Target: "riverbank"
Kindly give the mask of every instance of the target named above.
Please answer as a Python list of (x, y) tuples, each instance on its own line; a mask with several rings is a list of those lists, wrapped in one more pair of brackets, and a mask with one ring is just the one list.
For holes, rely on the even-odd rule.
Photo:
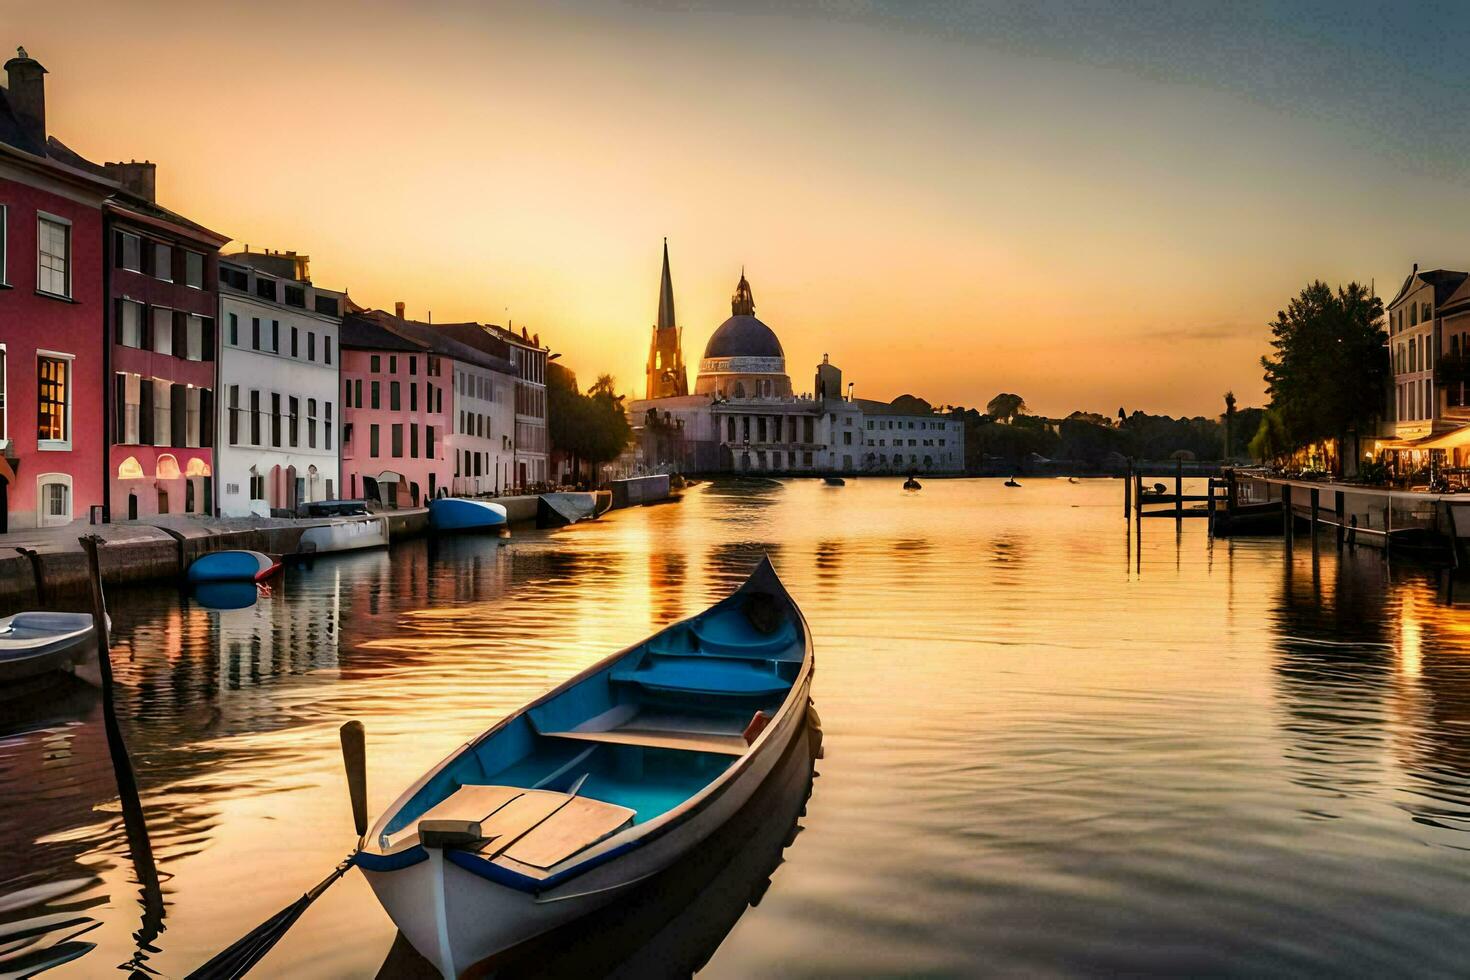
[[(426, 534), (429, 528), (427, 507), (387, 510), (366, 515), (316, 518), (226, 517), (196, 515), (162, 515), (143, 521), (89, 525), (78, 521), (59, 527), (20, 530), (0, 535), (0, 609), (49, 606), (86, 597), (88, 588), (87, 558), (78, 540), (86, 534), (98, 534), (106, 544), (98, 554), (104, 584), (110, 586), (179, 580), (190, 563), (202, 555), (223, 550), (252, 550), (289, 559), (331, 553), (317, 544), (320, 540), (357, 537), (359, 526), (386, 524), (386, 528), (374, 527), (370, 536), (385, 544)], [(612, 481), (612, 509), (636, 506), (672, 499), (667, 475)], [(497, 497), (495, 502), (505, 507), (510, 525), (534, 525), (540, 494)]]

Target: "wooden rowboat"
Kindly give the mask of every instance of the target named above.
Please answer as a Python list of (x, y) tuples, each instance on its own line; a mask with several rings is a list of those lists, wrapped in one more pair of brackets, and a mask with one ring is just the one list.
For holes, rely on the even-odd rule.
[(19, 613), (0, 619), (0, 697), (22, 696), (32, 690), (21, 682), (52, 673), (69, 673), (93, 685), (100, 683), (96, 659), (97, 641), (91, 614), (37, 611)]
[(425, 774), (382, 815), (353, 859), (406, 939), (445, 976), (454, 976), (488, 959), (618, 902), (638, 885), (700, 849), (764, 785), (791, 744), (816, 724), (809, 702), (814, 653), (807, 623), (766, 559), (730, 597), (593, 666), (486, 730)]

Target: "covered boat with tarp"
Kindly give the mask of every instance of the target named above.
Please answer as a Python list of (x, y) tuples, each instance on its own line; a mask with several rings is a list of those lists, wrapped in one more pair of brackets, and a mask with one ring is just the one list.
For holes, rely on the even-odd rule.
[(486, 730), (425, 774), (382, 815), (354, 859), (405, 938), (446, 976), (457, 975), (504, 951), (615, 904), (639, 884), (698, 851), (772, 775), (789, 746), (816, 725), (809, 703), (814, 653), (807, 623), (766, 559), (737, 591), (705, 611), (600, 662)]

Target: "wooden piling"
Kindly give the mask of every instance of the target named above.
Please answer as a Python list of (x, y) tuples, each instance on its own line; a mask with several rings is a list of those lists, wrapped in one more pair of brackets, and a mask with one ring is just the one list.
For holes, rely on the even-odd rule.
[(1133, 464), (1130, 457), (1124, 484), (1125, 491), (1124, 506), (1124, 511), (1125, 521), (1131, 517), (1132, 509), (1133, 479)]
[(1343, 548), (1346, 536), (1345, 529), (1345, 493), (1341, 490), (1337, 490), (1335, 504), (1336, 538), (1336, 546), (1339, 553)]
[(1183, 503), (1182, 480), (1182, 458), (1176, 460), (1175, 496), (1176, 518), (1176, 523), (1182, 519)]
[(1290, 556), (1294, 545), (1294, 513), (1292, 505), (1292, 488), (1289, 484), (1282, 486), (1283, 535), (1286, 546), (1286, 552)]
[(1317, 536), (1319, 523), (1320, 495), (1319, 488), (1313, 487), (1310, 491), (1310, 527), (1312, 548), (1315, 555), (1318, 547)]

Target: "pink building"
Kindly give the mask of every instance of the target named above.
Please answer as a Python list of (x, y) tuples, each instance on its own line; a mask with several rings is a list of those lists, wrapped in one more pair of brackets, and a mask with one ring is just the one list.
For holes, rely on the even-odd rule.
[(115, 182), (70, 165), (67, 148), (46, 136), (44, 67), (24, 54), (5, 63), (9, 87), (0, 88), (0, 532), (15, 528), (57, 525), (87, 518), (89, 507), (104, 503), (104, 364), (103, 201), (119, 188)]
[(341, 470), (345, 497), (352, 499), (366, 498), (388, 507), (419, 506), (450, 488), (455, 463), (443, 443), (453, 408), (452, 374), (432, 340), (411, 324), (380, 310), (347, 314), (340, 330), (342, 406)]

